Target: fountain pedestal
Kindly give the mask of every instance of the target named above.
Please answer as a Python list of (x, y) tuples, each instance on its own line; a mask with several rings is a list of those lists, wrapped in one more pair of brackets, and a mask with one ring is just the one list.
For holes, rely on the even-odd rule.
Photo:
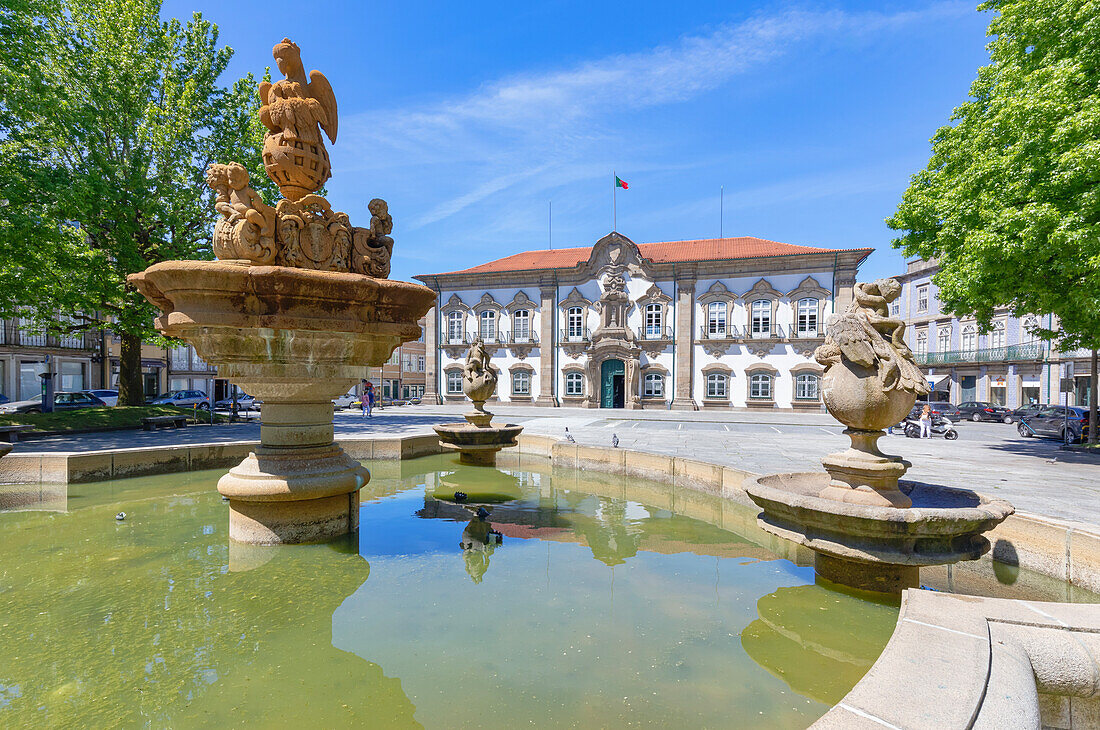
[(189, 341), (205, 361), (218, 367), (219, 375), (261, 400), (261, 444), (218, 482), (219, 492), (230, 499), (230, 538), (244, 543), (271, 544), (322, 541), (358, 529), (358, 492), (369, 480), (369, 472), (334, 443), (332, 399), (348, 391), (363, 375), (363, 366), (383, 364), (398, 344), (419, 337), (416, 321), (434, 302), (434, 293), (425, 287), (349, 273), (213, 262), (180, 261), (160, 263), (130, 278), (133, 284), (164, 312), (155, 323), (164, 334)]

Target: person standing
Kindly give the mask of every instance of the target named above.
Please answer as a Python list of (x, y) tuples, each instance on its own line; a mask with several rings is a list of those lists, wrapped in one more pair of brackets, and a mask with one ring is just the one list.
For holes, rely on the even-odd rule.
[(360, 401), (362, 414), (365, 418), (367, 414), (368, 401), (367, 388), (370, 382), (366, 379), (361, 379), (361, 392)]
[(372, 411), (375, 399), (373, 383), (367, 382), (363, 398), (364, 405), (367, 417), (372, 417)]
[(932, 438), (931, 428), (932, 424), (931, 409), (930, 405), (926, 404), (922, 409), (919, 420), (920, 426), (920, 438)]

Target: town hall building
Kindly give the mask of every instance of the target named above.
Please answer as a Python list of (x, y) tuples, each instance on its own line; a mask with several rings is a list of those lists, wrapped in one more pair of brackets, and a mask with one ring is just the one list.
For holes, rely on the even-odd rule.
[(858, 269), (873, 249), (828, 249), (743, 237), (638, 244), (614, 231), (589, 247), (524, 252), (459, 271), (415, 277), (437, 292), (437, 304), (425, 319), (425, 402), (462, 402), (462, 366), (469, 346), (480, 337), (500, 374), (496, 399), (505, 402), (599, 408), (822, 410), (820, 378), (823, 370), (811, 355), (824, 338), (825, 318), (849, 304)]

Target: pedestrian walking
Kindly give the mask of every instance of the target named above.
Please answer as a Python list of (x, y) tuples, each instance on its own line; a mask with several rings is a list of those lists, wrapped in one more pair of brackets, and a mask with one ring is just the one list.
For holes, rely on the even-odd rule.
[(375, 395), (374, 387), (372, 383), (368, 382), (366, 388), (363, 398), (367, 416), (372, 418), (372, 410), (374, 405)]
[(931, 406), (926, 404), (922, 409), (919, 420), (920, 426), (920, 438), (931, 438), (932, 436), (931, 429), (932, 425)]
[(362, 415), (365, 417), (367, 415), (368, 401), (367, 390), (369, 383), (366, 379), (362, 379), (361, 384), (361, 395), (360, 399)]

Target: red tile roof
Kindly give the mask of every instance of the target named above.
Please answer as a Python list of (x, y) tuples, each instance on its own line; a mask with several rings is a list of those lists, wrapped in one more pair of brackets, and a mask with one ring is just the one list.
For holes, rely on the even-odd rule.
[[(753, 237), (744, 236), (728, 238), (644, 243), (637, 244), (640, 254), (653, 263), (661, 264), (783, 256), (820, 253), (826, 254), (844, 251), (872, 252), (871, 248), (853, 249), (833, 249), (789, 244)], [(589, 259), (592, 251), (591, 247), (527, 251), (491, 261), (471, 268), (437, 275), (490, 273), (549, 269), (570, 269)]]

